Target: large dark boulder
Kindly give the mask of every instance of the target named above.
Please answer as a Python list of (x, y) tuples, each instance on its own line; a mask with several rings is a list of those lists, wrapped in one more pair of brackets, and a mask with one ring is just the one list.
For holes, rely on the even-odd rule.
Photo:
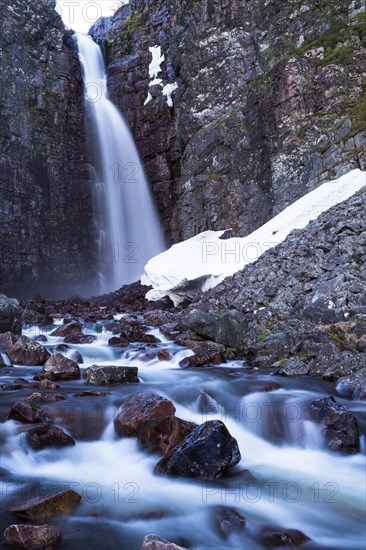
[(79, 379), (81, 375), (80, 368), (76, 362), (64, 356), (59, 353), (54, 353), (46, 362), (43, 367), (44, 372), (51, 375), (53, 379), (58, 380), (64, 380)]
[(4, 533), (4, 541), (7, 546), (15, 548), (22, 548), (26, 550), (38, 550), (47, 548), (51, 548), (55, 545), (61, 542), (62, 537), (60, 529), (56, 526), (50, 525), (35, 525), (15, 524), (9, 526)]
[(320, 424), (322, 433), (325, 439), (326, 444), (329, 450), (333, 451), (351, 454), (360, 452), (359, 433), (359, 429), (356, 419), (346, 406), (340, 405), (332, 396), (330, 397), (312, 401), (309, 406), (309, 418), (314, 421)]
[(172, 476), (189, 477), (199, 477), (205, 479), (214, 479), (219, 476), (226, 470), (235, 465), (240, 461), (241, 457), (237, 442), (230, 434), (225, 425), (220, 421), (216, 420), (208, 421), (194, 429), (188, 437), (183, 442), (180, 446), (174, 448), (158, 462), (155, 468), (155, 472), (159, 474), (167, 474)]
[(22, 401), (14, 404), (11, 409), (8, 415), (8, 419), (9, 419), (24, 423), (42, 423), (46, 417), (46, 412), (40, 409), (28, 401)]
[(295, 529), (282, 530), (274, 527), (263, 527), (259, 534), (259, 539), (261, 543), (265, 546), (269, 548), (296, 548), (300, 546), (311, 540), (310, 538), (300, 531)]
[(152, 420), (147, 420), (141, 423), (136, 434), (143, 450), (152, 453), (158, 453), (164, 455), (169, 452), (173, 448), (182, 444), (185, 439), (197, 426), (197, 424), (183, 420), (174, 416), (170, 416), (162, 419)]
[(0, 333), (11, 332), (20, 336), (22, 327), (22, 310), (17, 300), (13, 298), (9, 298), (1, 293), (0, 296)]
[(74, 320), (73, 320), (62, 325), (56, 329), (51, 333), (51, 336), (58, 337), (65, 337), (72, 333), (73, 332), (81, 332), (81, 325), (78, 321)]

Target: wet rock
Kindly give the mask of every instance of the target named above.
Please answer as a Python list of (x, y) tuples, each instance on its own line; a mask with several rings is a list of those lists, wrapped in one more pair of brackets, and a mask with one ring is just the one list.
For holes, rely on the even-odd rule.
[(157, 356), (160, 361), (167, 361), (171, 360), (172, 356), (172, 355), (169, 351), (162, 349), (161, 348), (158, 352)]
[(34, 428), (28, 431), (27, 436), (28, 444), (35, 450), (41, 450), (48, 447), (57, 447), (74, 446), (75, 442), (73, 438), (67, 434), (61, 429), (53, 425), (49, 424), (44, 424), (44, 425)]
[(78, 350), (72, 350), (71, 352), (66, 355), (72, 360), (80, 364), (83, 364), (83, 358), (81, 354)]
[(170, 416), (166, 418), (155, 420), (154, 419), (141, 422), (137, 430), (136, 435), (140, 443), (143, 450), (152, 453), (165, 454), (175, 447), (181, 444), (184, 440), (197, 426), (197, 424), (183, 420), (174, 416)]
[(23, 402), (18, 402), (13, 405), (8, 415), (8, 419), (16, 420), (16, 421), (24, 423), (40, 423), (45, 420), (46, 414), (43, 410), (38, 408), (28, 401), (21, 401)]
[(175, 415), (175, 407), (171, 401), (159, 395), (151, 393), (139, 393), (131, 396), (124, 402), (120, 409), (119, 413), (115, 419), (114, 424), (117, 435), (124, 436), (136, 436), (138, 430), (143, 422), (161, 420)]
[(81, 397), (100, 396), (110, 395), (111, 393), (112, 392), (96, 391), (84, 391), (76, 395), (76, 396)]
[(299, 376), (308, 374), (310, 367), (303, 361), (295, 357), (290, 357), (286, 362), (284, 366), (280, 368), (278, 374), (284, 376)]
[(0, 293), (0, 333), (10, 332), (17, 335), (21, 335), (22, 323), (22, 310), (17, 299), (10, 298)]
[(219, 409), (217, 401), (207, 392), (203, 390), (201, 390), (198, 399), (198, 409), (200, 413), (206, 414), (213, 413), (217, 413)]
[(12, 525), (7, 528), (4, 533), (4, 544), (17, 548), (22, 548), (28, 550), (34, 550), (46, 548), (49, 548), (61, 542), (62, 538), (60, 529), (58, 527), (50, 525), (33, 525), (15, 524), (17, 525)]
[(139, 383), (138, 374), (138, 367), (110, 366), (103, 366), (93, 365), (86, 370), (87, 382), (92, 385), (99, 385), (120, 384), (135, 383)]
[(65, 343), (80, 344), (89, 344), (94, 342), (98, 338), (94, 335), (89, 335), (83, 334), (80, 332), (72, 332), (66, 336), (64, 340)]
[(309, 406), (309, 418), (321, 425), (321, 429), (325, 439), (328, 448), (333, 451), (351, 454), (358, 453), (360, 449), (359, 438), (359, 431), (356, 419), (346, 406), (340, 405), (332, 396), (330, 397), (312, 401)]
[(220, 421), (216, 420), (206, 422), (199, 426), (185, 439), (181, 445), (173, 449), (156, 464), (154, 472), (160, 474), (166, 474), (174, 476), (189, 477), (199, 477), (205, 479), (214, 479), (219, 476), (227, 469), (235, 465), (239, 462), (241, 457), (237, 442), (230, 434), (224, 424)]
[(8, 331), (9, 332), (1, 333), (0, 336), (0, 350), (4, 352), (6, 352), (11, 349), (18, 338), (18, 336)]
[(48, 496), (32, 498), (21, 505), (19, 505), (11, 509), (11, 512), (15, 515), (24, 519), (31, 520), (38, 520), (56, 515), (65, 514), (73, 510), (81, 500), (81, 495), (72, 490), (65, 490)]
[(296, 548), (311, 540), (310, 538), (300, 531), (295, 529), (283, 530), (276, 529), (275, 527), (265, 527), (260, 531), (259, 538), (260, 542), (265, 546), (272, 548), (283, 547)]
[(58, 394), (53, 394), (47, 393), (47, 394), (36, 392), (35, 392), (26, 398), (27, 401), (54, 402), (65, 400), (66, 398), (65, 396)]
[(20, 365), (31, 366), (43, 365), (51, 355), (43, 346), (32, 339), (25, 336), (22, 336), (16, 340), (12, 347), (7, 350), (7, 353), (12, 363)]
[(45, 379), (41, 380), (39, 385), (39, 389), (50, 390), (55, 390), (59, 388), (60, 386), (51, 381), (52, 380)]
[(366, 367), (366, 357), (362, 354), (356, 354), (349, 352), (342, 352), (338, 361), (334, 364), (326, 369), (326, 370), (323, 374), (323, 379), (332, 381), (337, 380), (341, 377), (348, 376), (355, 373), (361, 369)]
[(228, 507), (215, 507), (213, 511), (214, 513), (214, 518), (215, 526), (219, 533), (226, 538), (233, 532), (240, 532), (245, 528), (246, 524), (246, 519), (240, 513), (233, 509)]
[(59, 353), (55, 353), (45, 362), (43, 369), (46, 374), (51, 374), (53, 379), (58, 380), (66, 380), (79, 379), (81, 375), (80, 369), (77, 363)]
[(348, 376), (339, 378), (337, 382), (336, 389), (337, 393), (341, 396), (347, 399), (354, 400), (366, 400), (366, 368), (362, 368), (355, 373)]
[(292, 334), (285, 333), (279, 333), (266, 336), (257, 343), (254, 348), (254, 354), (256, 357), (255, 364), (259, 366), (269, 367), (270, 366), (277, 361), (288, 357), (295, 349), (295, 340)]
[(130, 344), (129, 343), (128, 339), (119, 337), (113, 337), (108, 340), (108, 345), (112, 346), (113, 347), (126, 347)]
[(48, 340), (46, 336), (47, 335), (41, 334), (33, 339), (37, 340), (35, 341), (44, 342), (48, 342)]
[(60, 337), (65, 337), (69, 335), (74, 332), (81, 332), (82, 327), (80, 323), (79, 322), (74, 320), (65, 324), (60, 326), (51, 333), (51, 336)]
[(195, 345), (191, 348), (195, 355), (187, 357), (180, 361), (179, 365), (183, 368), (192, 367), (199, 367), (211, 364), (216, 365), (227, 362), (224, 354), (225, 350), (225, 347), (215, 342), (206, 341)]
[(187, 550), (186, 548), (179, 546), (164, 539), (156, 535), (147, 535), (144, 539), (140, 550)]

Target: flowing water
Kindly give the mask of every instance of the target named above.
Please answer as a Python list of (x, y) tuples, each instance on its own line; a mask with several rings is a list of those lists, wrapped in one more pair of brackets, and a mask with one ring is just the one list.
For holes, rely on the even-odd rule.
[(98, 241), (101, 287), (101, 292), (113, 291), (124, 285), (139, 279), (148, 260), (165, 249), (164, 241), (158, 217), (140, 159), (128, 125), (117, 108), (108, 98), (106, 72), (101, 50), (91, 37), (80, 33), (75, 33), (84, 82), (86, 104), (90, 119), (91, 140), (94, 146), (97, 169), (95, 176), (95, 216)]
[[(304, 411), (308, 401), (329, 395), (330, 385), (323, 381), (308, 379), (285, 379), (249, 371), (238, 361), (211, 368), (186, 370), (179, 368), (179, 361), (192, 352), (172, 344), (155, 329), (150, 331), (162, 339), (157, 348), (132, 344), (124, 351), (109, 347), (107, 343), (112, 334), (107, 325), (86, 325), (84, 331), (97, 335), (97, 341), (87, 345), (69, 345), (71, 350), (78, 350), (83, 356), (82, 370), (93, 364), (136, 365), (139, 369), (140, 384), (99, 387), (88, 386), (85, 380), (61, 382), (58, 391), (66, 400), (42, 404), (56, 423), (75, 438), (77, 446), (60, 450), (48, 449), (36, 453), (25, 445), (25, 433), (20, 433), (21, 424), (6, 420), (2, 425), (2, 485), (1, 514), (4, 527), (15, 522), (9, 511), (12, 504), (21, 502), (32, 496), (43, 495), (68, 488), (76, 489), (82, 496), (82, 501), (73, 514), (48, 520), (59, 525), (64, 536), (60, 549), (139, 550), (144, 536), (152, 532), (194, 550), (263, 549), (257, 541), (258, 530), (265, 525), (301, 530), (318, 544), (312, 548), (364, 550), (365, 528), (364, 455), (342, 456), (326, 451), (318, 426), (304, 419)], [(233, 470), (214, 482), (155, 476), (152, 469), (160, 457), (142, 452), (134, 438), (117, 439), (114, 434), (113, 419), (128, 394), (151, 390), (174, 401), (178, 417), (200, 423), (212, 418), (222, 420), (239, 443), (242, 460)], [(23, 399), (36, 389), (11, 389), (15, 378), (21, 377), (31, 382), (38, 367), (2, 367), (2, 418), (5, 419), (12, 403)], [(228, 534), (220, 530), (216, 515), (219, 505), (234, 508), (248, 519), (244, 532)], [(363, 403), (347, 402), (337, 398), (355, 413), (362, 428)], [(49, 336), (55, 325), (44, 331), (48, 339), (46, 346), (51, 350), (63, 339)], [(159, 348), (170, 350), (172, 357), (171, 361), (160, 361), (155, 357)], [(79, 395), (85, 389), (111, 392), (97, 397)], [(35, 337), (40, 333), (38, 327), (28, 327), (24, 334)]]

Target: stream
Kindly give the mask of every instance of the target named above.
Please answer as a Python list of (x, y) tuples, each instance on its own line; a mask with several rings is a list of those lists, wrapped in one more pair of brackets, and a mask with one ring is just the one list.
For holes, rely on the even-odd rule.
[[(134, 343), (124, 350), (108, 346), (108, 340), (112, 335), (107, 324), (84, 325), (84, 332), (98, 336), (93, 344), (67, 345), (82, 354), (84, 362), (78, 366), (83, 370), (92, 364), (138, 366), (140, 384), (97, 387), (88, 385), (85, 379), (57, 383), (61, 386), (55, 393), (63, 395), (65, 400), (41, 404), (56, 424), (76, 439), (76, 447), (33, 451), (25, 445), (24, 425), (5, 419), (13, 403), (24, 399), (36, 390), (25, 387), (14, 391), (11, 386), (18, 377), (31, 382), (41, 367), (5, 367), (1, 368), (2, 400), (1, 516), (3, 528), (17, 521), (9, 511), (12, 505), (31, 498), (70, 488), (82, 495), (81, 503), (72, 514), (47, 520), (61, 528), (63, 539), (59, 549), (113, 549), (139, 550), (144, 536), (153, 533), (193, 550), (262, 549), (257, 534), (263, 526), (277, 526), (283, 529), (300, 529), (317, 544), (316, 548), (364, 550), (365, 546), (365, 438), (361, 436), (361, 454), (342, 456), (325, 450), (319, 426), (303, 418), (307, 402), (329, 395), (332, 391), (330, 383), (309, 378), (282, 378), (267, 372), (249, 370), (241, 360), (202, 369), (180, 369), (179, 361), (193, 352), (174, 345), (155, 328), (149, 331), (161, 340), (156, 348)], [(135, 438), (116, 438), (112, 421), (120, 406), (129, 395), (143, 391), (155, 392), (172, 400), (177, 410), (175, 416), (198, 423), (213, 419), (222, 420), (238, 443), (242, 457), (241, 462), (220, 479), (210, 482), (154, 475), (153, 469), (160, 457), (141, 452)], [(221, 530), (214, 515), (219, 506), (233, 508), (247, 519), (244, 531), (227, 533)], [(45, 345), (50, 351), (64, 340), (49, 334), (63, 321), (55, 318), (53, 327), (25, 326), (23, 334), (34, 338), (43, 333), (47, 338)], [(361, 431), (365, 431), (364, 403), (350, 402), (337, 397), (338, 402), (346, 405), (356, 415)], [(172, 353), (171, 361), (159, 361), (155, 355), (160, 347)], [(107, 392), (100, 396), (79, 395), (86, 391)]]

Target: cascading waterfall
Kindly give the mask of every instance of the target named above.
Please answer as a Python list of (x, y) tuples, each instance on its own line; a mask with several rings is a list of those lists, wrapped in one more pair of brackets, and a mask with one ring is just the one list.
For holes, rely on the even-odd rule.
[(133, 282), (139, 279), (148, 260), (164, 250), (164, 241), (157, 214), (136, 146), (128, 126), (122, 115), (108, 98), (106, 71), (101, 50), (91, 37), (80, 33), (75, 33), (84, 82), (86, 103), (91, 119), (93, 131), (92, 140), (95, 149), (98, 168), (94, 194), (96, 223), (98, 234), (98, 247), (101, 278), (101, 292), (109, 292), (118, 289), (121, 285)]

